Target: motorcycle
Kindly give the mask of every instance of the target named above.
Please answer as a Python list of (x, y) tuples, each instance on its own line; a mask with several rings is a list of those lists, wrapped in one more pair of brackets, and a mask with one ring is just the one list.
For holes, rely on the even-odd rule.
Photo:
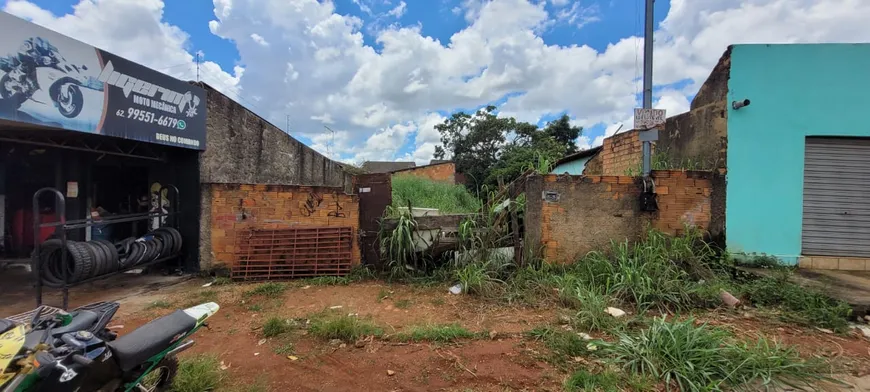
[(175, 312), (152, 321), (125, 335), (118, 337), (105, 327), (118, 308), (118, 303), (101, 303), (85, 306), (69, 313), (60, 312), (44, 317), (41, 308), (36, 311), (29, 325), (0, 318), (0, 392), (157, 392), (170, 390), (178, 365), (177, 354), (191, 347), (195, 342), (187, 339), (202, 327), (207, 325), (206, 320), (219, 310), (218, 304), (211, 302)]
[(45, 57), (35, 66), (26, 66), (22, 64), (12, 69), (0, 78), (0, 96), (5, 100), (10, 100), (18, 110), (28, 99), (40, 103), (45, 103), (35, 98), (36, 93), (47, 86), (48, 97), (62, 116), (69, 118), (76, 118), (83, 110), (84, 98), (81, 88), (87, 88), (99, 91), (103, 88), (92, 78), (79, 75), (81, 70), (85, 70), (88, 68), (70, 65), (62, 63), (49, 57)]

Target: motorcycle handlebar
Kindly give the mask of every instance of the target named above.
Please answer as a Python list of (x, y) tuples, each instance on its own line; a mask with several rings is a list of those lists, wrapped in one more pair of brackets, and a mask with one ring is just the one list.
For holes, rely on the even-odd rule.
[(78, 354), (73, 354), (72, 357), (73, 362), (83, 366), (90, 366), (93, 362), (93, 360)]

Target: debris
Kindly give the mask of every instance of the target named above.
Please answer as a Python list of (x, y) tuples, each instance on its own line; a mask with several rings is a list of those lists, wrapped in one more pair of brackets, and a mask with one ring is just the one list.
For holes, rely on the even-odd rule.
[(463, 290), (462, 284), (460, 283), (449, 288), (449, 292), (452, 294), (461, 294)]
[(332, 339), (329, 341), (329, 345), (335, 347), (336, 347), (342, 344), (343, 343), (342, 340), (338, 339)]
[(364, 340), (359, 340), (355, 342), (354, 346), (357, 348), (364, 348), (366, 345), (366, 341)]
[(579, 333), (578, 331), (577, 336), (584, 340), (591, 340), (593, 339), (592, 336), (586, 333), (580, 332)]
[(347, 345), (345, 343), (341, 343), (339, 346), (339, 348), (345, 348)]
[(113, 325), (115, 326), (110, 326), (106, 328), (110, 330), (119, 329), (123, 329), (124, 327), (124, 325)]
[(572, 320), (570, 316), (566, 315), (560, 315), (559, 318), (559, 322), (563, 324), (569, 324)]
[(618, 318), (622, 317), (626, 315), (626, 312), (620, 309), (612, 307), (605, 308), (605, 312), (616, 318)]
[(301, 288), (304, 290), (306, 290), (312, 287), (309, 285), (307, 285)]
[(262, 345), (266, 343), (267, 341), (267, 339), (261, 339), (260, 341), (259, 339), (258, 345)]
[(870, 315), (866, 315), (862, 318), (867, 322), (870, 323)]
[(253, 354), (255, 355), (253, 356), (257, 356), (260, 355), (260, 354), (261, 353), (257, 352)]
[(586, 347), (587, 350), (592, 351), (596, 351), (598, 346), (593, 343), (588, 343)]
[(387, 370), (387, 375), (390, 376), (396, 375), (395, 374), (396, 372), (392, 370), (387, 369), (389, 370)]
[(493, 330), (489, 332), (489, 335), (490, 339), (495, 340), (498, 335), (498, 333), (494, 330)]
[(821, 332), (828, 334), (833, 334), (834, 332), (832, 330), (824, 328), (816, 327), (815, 329)]
[(338, 305), (334, 306), (331, 306), (329, 309), (333, 310), (338, 309), (340, 309), (344, 306)]
[(869, 338), (870, 338), (870, 327), (864, 326), (854, 326), (858, 329), (863, 333), (864, 337)]
[(225, 365), (224, 361), (221, 361), (220, 364), (220, 369), (222, 370), (226, 370), (230, 368), (230, 366), (229, 365)]
[(291, 355), (287, 356), (288, 359), (292, 361), (297, 361), (299, 358), (295, 356)]
[(733, 308), (739, 305), (740, 305), (741, 301), (735, 297), (730, 293), (724, 290), (720, 290), (720, 297), (723, 303), (724, 303), (729, 307)]
[(202, 285), (201, 287), (209, 287), (215, 282), (213, 281)]

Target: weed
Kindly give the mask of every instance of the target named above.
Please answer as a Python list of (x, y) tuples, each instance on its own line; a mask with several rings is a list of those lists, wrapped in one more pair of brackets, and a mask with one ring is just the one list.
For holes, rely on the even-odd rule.
[(596, 292), (581, 284), (575, 288), (576, 298), (580, 304), (580, 309), (577, 313), (573, 321), (574, 326), (583, 329), (591, 331), (610, 330), (620, 321), (604, 311), (612, 300), (609, 296)]
[(395, 307), (401, 309), (407, 309), (411, 307), (412, 303), (413, 302), (409, 299), (399, 299), (401, 300), (396, 300), (394, 303)]
[(291, 331), (292, 328), (288, 321), (284, 319), (276, 317), (271, 317), (263, 324), (262, 333), (263, 337), (273, 337), (281, 335)]
[(796, 385), (808, 385), (812, 381), (823, 379), (819, 365), (813, 361), (803, 361), (793, 349), (780, 347), (777, 343), (761, 338), (755, 344), (737, 343), (731, 334), (724, 330), (702, 324), (697, 326), (692, 319), (679, 322), (668, 322), (663, 319), (656, 319), (648, 329), (643, 330), (636, 336), (621, 333), (617, 343), (600, 343), (602, 354), (611, 357), (612, 361), (632, 373), (661, 380), (666, 386), (685, 391), (694, 391), (726, 389), (754, 389), (759, 382), (765, 386)]
[(146, 306), (145, 310), (160, 309), (167, 309), (172, 307), (172, 304), (167, 301), (163, 300), (159, 300), (152, 302)]
[(433, 298), (430, 302), (432, 305), (436, 306), (440, 306), (444, 305), (446, 301), (442, 298)]
[(585, 356), (589, 354), (589, 350), (590, 342), (583, 340), (574, 333), (549, 327), (538, 327), (529, 332), (528, 336), (534, 339), (542, 341), (552, 354), (545, 360), (556, 365), (564, 366), (568, 364), (571, 358), (581, 356)]
[(256, 295), (272, 297), (278, 296), (282, 294), (288, 287), (285, 283), (275, 282), (266, 282), (268, 283), (259, 284), (254, 288), (250, 290), (245, 292), (246, 295)]
[(252, 304), (247, 306), (247, 310), (255, 312), (259, 312), (263, 311), (263, 306), (260, 304)]
[(479, 211), (482, 203), (467, 191), (464, 186), (438, 182), (419, 177), (407, 176), (395, 176), (392, 180), (392, 198), (394, 206), (406, 206), (411, 203), (414, 207), (427, 208), (436, 208), (443, 213), (467, 213)]
[(356, 317), (344, 315), (338, 316), (326, 316), (316, 317), (312, 319), (309, 327), (309, 333), (313, 336), (326, 340), (335, 339), (339, 339), (348, 342), (353, 342), (365, 336), (379, 336), (383, 335), (383, 330), (367, 320), (362, 320)]
[(378, 294), (377, 297), (377, 302), (379, 303), (390, 296), (390, 291), (386, 289), (381, 289)]
[(238, 331), (238, 329), (234, 328), (232, 328), (227, 331), (227, 335), (231, 335), (229, 336), (235, 335)]
[(223, 286), (233, 284), (233, 280), (228, 277), (224, 276), (217, 276), (219, 277), (215, 277), (214, 281), (212, 282), (212, 286)]
[(609, 371), (605, 371), (597, 373), (592, 373), (585, 369), (582, 369), (575, 372), (565, 381), (565, 391), (579, 391), (590, 392), (594, 391), (609, 392), (619, 390), (618, 386), (620, 381), (618, 374)]
[(273, 348), (273, 352), (279, 355), (285, 356), (293, 354), (295, 351), (295, 346), (292, 342), (284, 342), (280, 345)]
[(223, 375), (220, 369), (220, 362), (216, 356), (210, 355), (198, 355), (187, 357), (180, 360), (179, 367), (171, 390), (177, 392), (199, 392), (213, 390), (222, 382)]
[(388, 205), (386, 213), (397, 216), (396, 225), (393, 229), (387, 229), (382, 220), (379, 231), (379, 236), (385, 259), (390, 270), (390, 279), (406, 278), (418, 272), (424, 271), (425, 267), (424, 260), (417, 255), (415, 237), (420, 237), (416, 233), (417, 222), (409, 212), (397, 210)]
[(451, 342), (460, 339), (469, 339), (475, 337), (476, 334), (466, 329), (458, 324), (449, 324), (445, 325), (428, 325), (411, 327), (408, 331), (397, 334), (393, 337), (399, 341), (411, 341), (418, 342), (422, 341), (439, 342)]
[(307, 283), (317, 286), (335, 286), (348, 285), (353, 282), (347, 277), (339, 276), (319, 276), (307, 280)]
[(466, 293), (487, 295), (492, 293), (498, 284), (504, 284), (504, 281), (496, 278), (498, 271), (493, 269), (494, 262), (473, 262), (460, 267), (454, 271), (455, 279), (459, 281), (463, 289)]
[(754, 305), (780, 307), (786, 310), (781, 316), (785, 321), (794, 322), (804, 325), (830, 328), (838, 332), (845, 332), (848, 327), (847, 319), (851, 313), (851, 307), (844, 302), (832, 299), (816, 291), (802, 287), (788, 281), (788, 275), (782, 275), (775, 277), (766, 277), (750, 281), (740, 286), (744, 294)]

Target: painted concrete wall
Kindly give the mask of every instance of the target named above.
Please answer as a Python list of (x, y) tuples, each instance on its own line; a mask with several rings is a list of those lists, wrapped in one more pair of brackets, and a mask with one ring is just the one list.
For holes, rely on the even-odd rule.
[(582, 158), (569, 162), (564, 163), (556, 166), (551, 172), (551, 174), (565, 174), (566, 172), (571, 175), (582, 175), (585, 168), (586, 164), (592, 157), (591, 156)]
[[(819, 45), (737, 45), (733, 47), (728, 97), (727, 199), (726, 224), (728, 250), (734, 253), (771, 255), (791, 264), (796, 263), (801, 251), (804, 148), (806, 136), (870, 136), (870, 128), (866, 121), (866, 113), (870, 104), (870, 44), (823, 44)], [(750, 106), (734, 111), (729, 102), (750, 98)]]

